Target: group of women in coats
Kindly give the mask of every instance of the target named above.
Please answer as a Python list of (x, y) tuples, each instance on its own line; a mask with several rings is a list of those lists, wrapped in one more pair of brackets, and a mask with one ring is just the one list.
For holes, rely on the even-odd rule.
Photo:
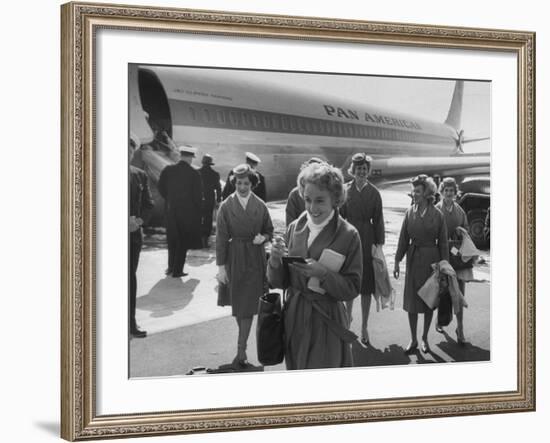
[[(354, 179), (346, 184), (341, 170), (315, 157), (302, 165), (292, 199), (287, 206), (287, 229), (284, 237), (273, 236), (273, 225), (266, 204), (251, 191), (258, 180), (256, 172), (245, 163), (234, 168), (232, 178), (236, 191), (222, 203), (218, 211), (216, 248), (219, 282), (227, 287), (233, 314), (238, 326), (237, 352), (233, 364), (238, 369), (248, 366), (246, 349), (253, 317), (257, 312), (259, 298), (268, 287), (285, 289), (285, 361), (288, 369), (308, 369), (353, 366), (351, 344), (358, 337), (350, 331), (352, 302), (359, 294), (361, 302), (361, 342), (369, 346), (368, 320), (372, 295), (375, 289), (374, 273), (372, 263), (372, 246), (384, 244), (384, 220), (380, 193), (368, 180), (372, 160), (366, 154), (353, 155), (349, 173)], [(417, 331), (418, 314), (424, 314), (421, 350), (429, 353), (428, 335), (433, 313), (417, 294), (432, 272), (431, 264), (449, 257), (449, 232), (455, 233), (458, 226), (465, 226), (467, 222), (460, 207), (453, 201), (457, 190), (455, 181), (443, 181), (455, 194), (443, 188), (443, 199), (438, 208), (432, 204), (436, 189), (432, 179), (423, 174), (412, 180), (413, 202), (404, 217), (395, 259), (394, 276), (399, 279), (401, 261), (406, 257), (406, 271), (403, 309), (408, 312), (411, 340), (404, 352), (413, 352), (418, 348)], [(282, 259), (286, 255), (303, 257), (305, 262), (283, 266)], [(336, 267), (329, 265), (322, 258), (327, 252), (342, 259)], [(463, 342), (462, 313), (457, 313), (459, 342)], [(265, 253), (265, 245), (270, 242), (269, 259)], [(309, 284), (316, 278), (317, 286)]]

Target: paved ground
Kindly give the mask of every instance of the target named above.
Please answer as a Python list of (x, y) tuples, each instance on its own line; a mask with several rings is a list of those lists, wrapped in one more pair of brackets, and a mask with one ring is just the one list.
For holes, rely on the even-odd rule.
[[(218, 368), (230, 363), (236, 354), (237, 326), (229, 308), (216, 306), (217, 290), (215, 256), (213, 244), (209, 249), (190, 252), (186, 269), (190, 276), (178, 279), (164, 277), (163, 272), (166, 266), (166, 252), (161, 234), (148, 236), (146, 249), (142, 252), (138, 272), (138, 286), (137, 319), (140, 326), (148, 332), (146, 339), (132, 339), (130, 345), (130, 369), (132, 377), (184, 375), (196, 367)], [(373, 366), (402, 364), (483, 361), (490, 359), (490, 266), (488, 261), (476, 269), (476, 277), (483, 282), (467, 284), (466, 295), (469, 306), (465, 311), (465, 335), (468, 343), (463, 348), (456, 345), (455, 320), (445, 329), (445, 334), (438, 334), (432, 326), (429, 338), (431, 353), (407, 355), (403, 352), (409, 341), (407, 314), (401, 309), (404, 278), (404, 262), (400, 279), (392, 280), (396, 293), (395, 310), (378, 311), (372, 302), (369, 324), (371, 347), (365, 348), (358, 342), (353, 344), (354, 364), (358, 366)], [(403, 215), (408, 203), (404, 187), (382, 191), (386, 229), (385, 252), (389, 268), (393, 269), (393, 258)], [(284, 230), (284, 204), (277, 202), (268, 204), (277, 231)], [(361, 318), (359, 298), (355, 300), (351, 330), (359, 335)], [(250, 363), (257, 364), (254, 322), (249, 342), (248, 355)], [(255, 370), (284, 370), (284, 364), (262, 368), (258, 366)], [(422, 326), (422, 315), (418, 327), (420, 333)], [(195, 374), (205, 374), (203, 370), (196, 370)]]

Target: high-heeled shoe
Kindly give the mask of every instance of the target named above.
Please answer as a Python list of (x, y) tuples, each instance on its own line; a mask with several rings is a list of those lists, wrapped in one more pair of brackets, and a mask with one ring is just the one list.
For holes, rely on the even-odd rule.
[(368, 332), (364, 332), (366, 333), (362, 334), (361, 342), (365, 347), (369, 347), (370, 346), (370, 342)]
[(457, 328), (456, 331), (455, 330), (457, 337), (457, 342), (459, 346), (464, 346), (466, 345), (466, 341), (463, 334), (459, 334), (459, 332)]
[(404, 351), (405, 354), (410, 354), (414, 353), (417, 349), (418, 347), (418, 343), (415, 341), (411, 341), (407, 347)]
[(423, 339), (421, 343), (421, 351), (424, 353), (428, 353), (430, 352), (430, 348), (428, 343), (427, 340)]

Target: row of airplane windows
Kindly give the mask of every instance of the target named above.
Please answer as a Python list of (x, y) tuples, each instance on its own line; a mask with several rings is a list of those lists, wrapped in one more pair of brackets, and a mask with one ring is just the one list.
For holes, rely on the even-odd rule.
[(395, 129), (369, 126), (293, 116), (284, 116), (276, 114), (267, 113), (206, 108), (198, 109), (192, 106), (188, 106), (189, 116), (193, 122), (201, 124), (214, 124), (220, 127), (227, 127), (239, 129), (248, 129), (264, 131), (288, 132), (330, 136), (345, 136), (359, 138), (367, 138), (384, 139), (408, 142), (419, 142), (434, 143), (446, 141), (445, 138), (429, 134), (419, 134), (412, 132)]

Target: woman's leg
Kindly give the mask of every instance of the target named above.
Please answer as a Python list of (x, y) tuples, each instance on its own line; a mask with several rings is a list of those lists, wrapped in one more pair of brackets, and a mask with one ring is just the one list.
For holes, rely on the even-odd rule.
[(411, 340), (405, 351), (406, 352), (411, 352), (415, 350), (417, 346), (418, 342), (417, 341), (417, 330), (418, 314), (414, 313), (408, 313), (408, 317), (411, 336)]
[[(464, 336), (463, 317), (463, 313), (464, 311), (462, 306), (461, 308), (458, 312), (454, 312), (457, 320), (457, 331), (456, 329), (457, 337), (457, 341), (460, 345), (464, 344), (465, 341)], [(465, 296), (465, 282), (460, 280), (459, 281), (459, 288), (463, 295)]]
[(361, 303), (362, 321), (361, 334), (361, 338), (363, 342), (369, 343), (368, 324), (368, 320), (370, 311), (372, 296), (371, 294), (361, 294)]
[(239, 327), (238, 342), (238, 346), (237, 359), (242, 363), (246, 362), (247, 360), (246, 350), (247, 346), (247, 341), (250, 333), (253, 317), (247, 317), (245, 318), (241, 318), (237, 320)]
[(433, 312), (434, 311), (430, 310), (426, 312), (425, 311), (424, 316), (423, 332), (422, 337), (422, 350), (426, 353), (429, 349), (428, 340), (428, 336), (429, 328), (430, 328), (433, 316)]
[(345, 304), (349, 322), (348, 327), (349, 328), (351, 327), (352, 319), (352, 314), (354, 299), (350, 299), (352, 300), (345, 301)]

